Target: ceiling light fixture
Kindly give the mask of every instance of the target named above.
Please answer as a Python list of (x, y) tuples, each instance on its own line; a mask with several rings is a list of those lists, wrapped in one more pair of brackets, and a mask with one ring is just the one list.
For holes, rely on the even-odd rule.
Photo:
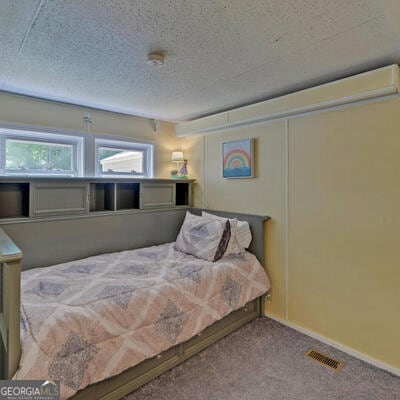
[(160, 66), (164, 64), (165, 55), (161, 52), (153, 52), (148, 55), (147, 64), (156, 66)]

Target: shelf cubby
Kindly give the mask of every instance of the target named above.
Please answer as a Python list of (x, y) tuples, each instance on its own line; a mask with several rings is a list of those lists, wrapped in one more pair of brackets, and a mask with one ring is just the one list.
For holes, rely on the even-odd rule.
[(179, 182), (177, 182), (175, 186), (176, 190), (175, 195), (175, 205), (178, 206), (188, 206), (190, 203), (190, 189), (189, 191), (190, 186), (189, 183)]
[(139, 209), (140, 187), (140, 183), (117, 183), (116, 198), (117, 210)]
[(2, 182), (0, 185), (0, 218), (10, 218), (29, 217), (29, 183), (21, 182), (11, 183), (13, 182)]
[(90, 183), (90, 212), (105, 211), (115, 211), (115, 183)]

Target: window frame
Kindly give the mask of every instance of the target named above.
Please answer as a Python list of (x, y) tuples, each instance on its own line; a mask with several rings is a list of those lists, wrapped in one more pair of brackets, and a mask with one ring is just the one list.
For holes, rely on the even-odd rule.
[[(131, 179), (154, 178), (155, 141), (137, 139), (132, 137), (114, 136), (106, 134), (93, 134), (89, 132), (70, 131), (62, 129), (36, 126), (7, 123), (0, 123), (0, 177), (35, 177), (68, 177), (72, 178), (77, 177), (110, 177)], [(40, 143), (40, 142), (67, 145), (73, 145), (73, 167), (72, 171), (65, 172), (61, 171), (19, 170), (6, 170), (6, 139), (23, 140)], [(143, 152), (143, 174), (139, 175), (128, 173), (102, 173), (99, 169), (98, 151), (99, 147), (104, 147)]]
[[(154, 144), (146, 142), (138, 142), (118, 140), (99, 138), (95, 138), (95, 177), (113, 177), (136, 178), (153, 178), (153, 172)], [(143, 152), (143, 157), (142, 164), (143, 174), (140, 175), (127, 172), (105, 172), (101, 171), (99, 153), (100, 148), (105, 148), (132, 151)]]
[[(75, 136), (56, 133), (50, 133), (40, 130), (24, 130), (0, 127), (0, 176), (45, 176), (54, 177), (58, 176), (71, 177), (83, 176), (83, 137), (79, 136)], [(26, 169), (22, 170), (6, 168), (6, 140), (19, 140), (34, 143), (47, 143), (72, 146), (72, 170), (67, 172), (63, 171), (48, 171), (32, 169)]]

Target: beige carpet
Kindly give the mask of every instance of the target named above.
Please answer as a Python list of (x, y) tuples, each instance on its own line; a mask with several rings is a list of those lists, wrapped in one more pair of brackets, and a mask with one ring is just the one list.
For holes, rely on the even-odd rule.
[[(400, 400), (400, 378), (383, 371), (310, 338), (267, 318), (259, 318), (168, 372), (155, 379), (148, 384), (127, 396), (124, 400)], [(305, 352), (312, 347), (343, 361), (344, 365), (340, 372), (336, 372), (305, 357)]]

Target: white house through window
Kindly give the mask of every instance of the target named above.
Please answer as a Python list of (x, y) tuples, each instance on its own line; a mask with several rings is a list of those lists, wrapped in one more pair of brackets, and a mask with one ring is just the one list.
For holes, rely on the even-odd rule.
[(125, 176), (148, 177), (152, 177), (152, 166), (153, 146), (150, 144), (135, 143), (103, 140), (100, 139), (96, 141), (97, 168), (96, 175), (120, 175)]

